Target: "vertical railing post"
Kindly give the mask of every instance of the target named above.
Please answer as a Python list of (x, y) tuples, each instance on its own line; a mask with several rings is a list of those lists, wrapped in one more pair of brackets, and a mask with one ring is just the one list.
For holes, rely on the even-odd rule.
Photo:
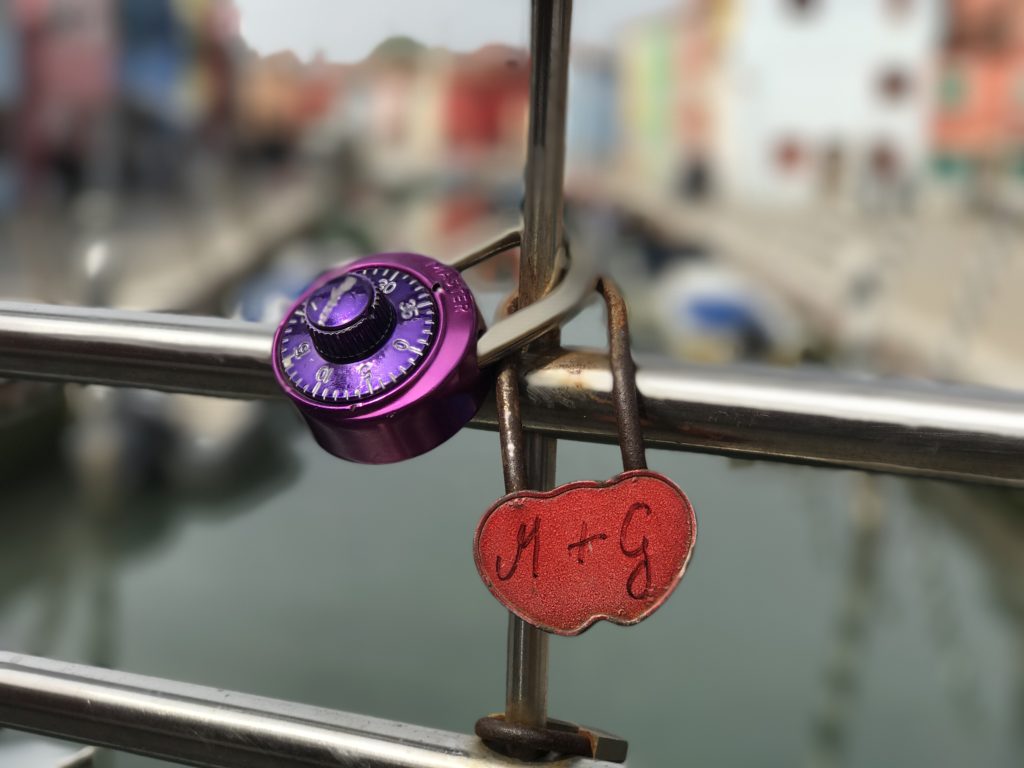
[[(517, 303), (522, 307), (540, 298), (550, 288), (556, 265), (556, 256), (563, 243), (563, 185), (569, 49), (572, 0), (532, 0), (530, 109), (525, 179), (523, 240), (521, 250)], [(548, 639), (546, 634), (514, 616), (509, 616), (506, 706), (506, 719), (535, 727), (546, 724)], [(523, 459), (529, 488), (548, 489), (555, 484), (556, 439), (527, 434)], [(530, 349), (535, 351), (558, 345), (559, 338), (556, 330), (533, 344)]]

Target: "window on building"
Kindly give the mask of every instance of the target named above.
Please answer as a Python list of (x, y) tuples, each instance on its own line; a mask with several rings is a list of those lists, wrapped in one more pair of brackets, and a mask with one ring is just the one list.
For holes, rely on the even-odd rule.
[(799, 141), (793, 138), (784, 138), (777, 142), (774, 151), (774, 156), (776, 167), (787, 174), (796, 171), (805, 161), (806, 153), (803, 147)]
[(796, 15), (804, 15), (816, 10), (823, 4), (823, 0), (784, 0), (784, 4), (789, 11)]
[(909, 15), (913, 8), (914, 0), (884, 0), (885, 6), (891, 17), (898, 20), (905, 18)]
[(1009, 3), (1004, 6), (997, 5), (978, 25), (977, 38), (977, 47), (991, 52), (1002, 51), (1009, 47), (1011, 40), (1012, 23), (1010, 17)]
[(941, 77), (939, 91), (939, 100), (942, 107), (947, 111), (957, 111), (967, 100), (967, 85), (965, 76), (959, 69), (951, 67), (944, 72)]
[(872, 148), (869, 158), (870, 167), (872, 172), (877, 179), (885, 181), (892, 180), (899, 175), (901, 168), (901, 163), (899, 155), (895, 148), (884, 142), (879, 142)]
[(891, 103), (896, 103), (904, 101), (912, 91), (912, 79), (906, 71), (900, 68), (893, 67), (881, 72), (878, 82), (879, 91), (885, 100)]
[(687, 160), (683, 167), (680, 180), (680, 192), (685, 199), (696, 202), (708, 199), (713, 191), (713, 176), (711, 167), (706, 157), (698, 154)]
[(820, 173), (821, 177), (821, 189), (823, 197), (827, 199), (834, 199), (838, 197), (841, 191), (843, 184), (845, 157), (842, 145), (838, 140), (832, 140), (825, 145), (821, 155)]
[(966, 163), (963, 157), (951, 153), (939, 152), (932, 160), (932, 169), (939, 177), (945, 180), (954, 181), (966, 177), (968, 170)]

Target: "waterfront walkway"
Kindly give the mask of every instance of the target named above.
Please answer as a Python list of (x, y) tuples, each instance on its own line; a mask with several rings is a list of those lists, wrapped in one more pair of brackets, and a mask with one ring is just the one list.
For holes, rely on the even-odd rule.
[(638, 189), (611, 186), (605, 194), (620, 207), (645, 220), (671, 240), (705, 246), (715, 258), (739, 268), (785, 296), (803, 311), (820, 339), (843, 355), (868, 361), (872, 369), (896, 374), (917, 375), (1010, 388), (1024, 387), (1024, 221), (959, 211), (905, 214), (857, 212), (833, 207), (762, 209), (687, 204)]

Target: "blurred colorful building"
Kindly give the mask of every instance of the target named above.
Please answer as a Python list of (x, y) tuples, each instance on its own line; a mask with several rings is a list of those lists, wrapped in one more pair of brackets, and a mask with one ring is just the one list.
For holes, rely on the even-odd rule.
[(10, 4), (3, 2), (0, 6), (0, 213), (7, 211), (14, 203), (17, 193), (17, 176), (15, 170), (15, 127), (21, 88), (21, 66), (20, 39), (15, 28), (13, 10)]
[(936, 3), (872, 0), (853, 4), (807, 0), (688, 0), (672, 13), (637, 26), (626, 34), (620, 55), (624, 81), (621, 102), (626, 173), (659, 184), (665, 191), (695, 197), (716, 193), (728, 200), (763, 204), (802, 204), (823, 199), (869, 201), (880, 196), (909, 196), (927, 165), (931, 77), (940, 10)]
[(241, 148), (248, 154), (279, 160), (288, 155), (312, 124), (325, 118), (346, 83), (347, 66), (329, 63), (319, 56), (309, 63), (304, 63), (290, 50), (263, 56), (249, 52), (241, 64), (237, 87), (237, 139)]
[(951, 6), (944, 48), (940, 56), (937, 106), (933, 130), (936, 154), (935, 166), (941, 178), (961, 182), (969, 193), (985, 195), (999, 178), (1008, 175), (1024, 176), (1024, 4), (1016, 0), (954, 0)]
[(239, 35), (239, 16), (234, 0), (13, 0), (0, 4), (0, 208), (8, 208), (15, 199), (27, 202), (69, 201), (90, 188), (116, 188), (132, 194), (140, 190), (179, 193), (191, 166), (226, 162), (249, 144), (296, 142), (310, 125), (328, 112), (339, 86), (338, 67), (323, 61), (301, 62), (288, 55), (263, 57), (248, 53)]
[(616, 156), (620, 139), (619, 117), (616, 110), (616, 96), (619, 86), (619, 77), (613, 52), (597, 48), (584, 48), (576, 47), (570, 62), (569, 85), (569, 109), (567, 117), (566, 161), (569, 174), (578, 169), (586, 170), (603, 167)]
[(710, 191), (720, 140), (725, 106), (723, 85), (725, 56), (734, 34), (735, 0), (694, 0), (681, 3), (677, 9), (633, 25), (624, 31), (622, 42), (617, 51), (620, 85), (617, 97), (617, 116), (621, 124), (620, 171), (628, 177), (642, 178), (668, 192), (687, 191), (699, 196)]
[(346, 77), (352, 88), (342, 97), (341, 119), (356, 123), (370, 160), (388, 177), (451, 176), (473, 169), (486, 173), (500, 172), (509, 163), (521, 164), (529, 91), (527, 58), (522, 50), (500, 45), (489, 45), (467, 54), (427, 48), (407, 38), (393, 38), (381, 44), (366, 60), (352, 66)]
[(21, 82), (17, 104), (17, 148), (25, 184), (34, 188), (49, 171), (54, 171), (68, 188), (75, 190), (82, 186), (87, 160), (97, 151), (103, 119), (110, 112), (117, 85), (115, 35), (112, 0), (19, 0), (12, 5), (11, 20), (19, 40)]
[[(681, 0), (673, 9), (625, 27), (615, 48), (575, 47), (571, 65), (567, 155), (570, 175), (606, 176), (674, 196), (751, 204), (798, 205), (828, 200), (841, 205), (913, 205), (936, 177), (972, 188), (1010, 169), (1024, 176), (1024, 3), (1019, 0), (890, 0)], [(244, 46), (234, 0), (12, 0), (0, 7), (0, 139), (17, 150), (23, 178), (11, 181), (0, 156), (0, 192), (53, 179), (73, 193), (103, 174), (146, 187), (174, 178), (196, 157), (283, 158), (316, 126), (332, 122), (379, 180), (400, 184), (416, 178), (487, 188), (506, 199), (519, 187), (527, 122), (529, 62), (523, 49), (491, 44), (469, 54), (430, 48), (406, 37), (386, 40), (361, 62), (342, 64), (282, 52), (260, 55)]]

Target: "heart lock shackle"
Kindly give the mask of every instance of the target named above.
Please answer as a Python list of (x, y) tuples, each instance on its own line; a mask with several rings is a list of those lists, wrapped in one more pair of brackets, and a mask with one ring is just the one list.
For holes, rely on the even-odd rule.
[(360, 463), (390, 463), (420, 455), (450, 438), (475, 415), (490, 387), (490, 377), (477, 365), (477, 341), (485, 326), (471, 291), (456, 269), (416, 253), (384, 253), (369, 256), (320, 276), (291, 307), (276, 331), (272, 352), (274, 373), (280, 386), (298, 408), (320, 446), (337, 457)]
[(622, 625), (634, 625), (652, 614), (667, 600), (682, 578), (696, 540), (696, 517), (688, 498), (674, 482), (647, 467), (641, 428), (634, 362), (630, 350), (626, 305), (614, 284), (604, 277), (598, 286), (608, 308), (609, 354), (615, 407), (624, 471), (607, 481), (575, 481), (547, 491), (522, 490), (526, 481), (515, 476), (515, 456), (523, 456), (517, 381), (511, 361), (499, 375), (497, 398), (508, 493), (492, 505), (479, 522), (474, 540), (474, 560), (482, 580), (494, 597), (519, 618), (545, 631), (561, 635), (578, 635), (601, 619)]

